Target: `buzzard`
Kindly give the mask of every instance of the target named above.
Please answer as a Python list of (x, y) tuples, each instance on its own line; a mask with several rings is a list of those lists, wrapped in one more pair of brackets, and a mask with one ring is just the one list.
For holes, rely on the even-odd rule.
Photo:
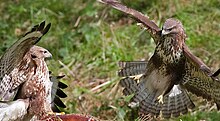
[[(14, 115), (8, 118), (16, 117), (10, 120), (29, 120), (34, 117), (36, 119), (40, 119), (46, 116), (48, 112), (53, 112), (51, 107), (53, 104), (54, 109), (57, 109), (56, 106), (66, 107), (59, 98), (63, 98), (67, 95), (59, 88), (66, 88), (66, 85), (58, 81), (58, 79), (64, 76), (50, 76), (48, 68), (45, 59), (52, 57), (51, 53), (47, 50), (41, 47), (34, 45), (40, 40), (42, 36), (46, 34), (50, 28), (51, 24), (49, 23), (45, 28), (45, 21), (40, 24), (33, 27), (31, 31), (27, 32), (22, 38), (17, 41), (9, 48), (5, 52), (0, 59), (0, 110), (13, 109), (17, 109), (18, 115), (12, 114), (7, 114), (1, 111), (1, 113), (4, 117)], [(24, 106), (15, 106), (18, 105), (23, 105)]]
[(118, 71), (118, 75), (125, 78), (120, 79), (120, 83), (124, 88), (123, 92), (125, 95), (129, 95), (133, 94), (130, 105), (134, 106), (138, 105), (140, 114), (145, 116), (148, 115), (157, 116), (161, 115), (166, 118), (174, 117), (178, 117), (179, 115), (187, 113), (189, 109), (191, 109), (195, 107), (188, 94), (188, 91), (198, 96), (201, 96), (205, 99), (212, 100), (216, 103), (218, 110), (220, 107), (220, 81), (217, 77), (220, 72), (220, 69), (213, 74), (209, 68), (199, 59), (191, 53), (186, 44), (185, 45), (186, 36), (184, 28), (182, 24), (179, 20), (172, 18), (167, 19), (163, 25), (162, 30), (152, 21), (141, 13), (122, 4), (117, 1), (113, 0), (101, 0), (101, 2), (108, 4), (116, 9), (134, 17), (137, 21), (143, 24), (143, 25), (154, 40), (156, 47), (153, 56), (147, 61), (139, 61), (129, 62), (123, 61), (119, 62), (120, 70)]
[[(11, 121), (25, 120), (29, 120), (30, 119), (26, 117), (28, 114), (29, 102), (30, 102), (29, 98), (25, 99), (15, 99), (12, 101), (0, 101), (0, 120), (6, 121), (10, 120)], [(59, 107), (64, 108), (66, 107), (62, 101), (61, 102), (60, 98), (64, 98), (68, 96), (61, 90), (67, 88), (67, 85), (58, 80), (62, 78), (65, 76), (52, 76), (51, 74), (50, 79), (52, 85), (51, 96), (50, 98), (48, 95), (47, 99), (51, 101), (51, 107), (54, 112), (60, 112), (60, 111)], [(52, 117), (55, 119), (57, 118), (56, 115), (52, 115), (44, 118), (49, 119)], [(33, 117), (32, 120), (35, 120), (36, 117)]]

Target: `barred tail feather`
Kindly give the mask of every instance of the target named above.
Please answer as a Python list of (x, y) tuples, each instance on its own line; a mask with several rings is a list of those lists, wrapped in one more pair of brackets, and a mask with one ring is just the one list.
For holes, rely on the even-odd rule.
[(195, 107), (195, 106), (189, 97), (189, 96), (185, 90), (183, 89), (178, 85), (174, 85), (174, 86), (170, 93), (164, 97), (164, 103), (162, 107), (162, 114), (164, 118), (176, 117), (180, 116), (182, 114), (186, 114), (188, 111), (188, 109), (191, 109)]
[(145, 61), (120, 61), (119, 63), (119, 67), (121, 67), (121, 68), (118, 72), (118, 74), (120, 77), (131, 76), (142, 74), (145, 72), (147, 66), (147, 62)]
[(195, 106), (189, 97), (189, 96), (185, 90), (183, 89), (178, 85), (174, 85), (174, 86), (170, 93), (164, 96), (163, 103), (163, 104), (157, 102), (156, 100), (155, 93), (149, 93), (147, 89), (143, 89), (144, 86), (141, 86), (141, 82), (138, 86), (137, 84), (139, 90), (136, 90), (134, 97), (132, 99), (133, 102), (139, 103), (140, 113), (142, 115), (150, 115), (159, 116), (160, 114), (161, 113), (164, 118), (177, 117), (181, 115), (181, 114), (185, 114), (187, 113), (189, 109), (193, 109)]
[(121, 86), (125, 88), (124, 89), (123, 91), (124, 95), (127, 95), (134, 94), (133, 98), (131, 100), (131, 104), (134, 103), (139, 104), (140, 106), (140, 114), (144, 114), (145, 115), (149, 114), (153, 114), (158, 116), (160, 112), (161, 106), (160, 104), (155, 101), (155, 93), (151, 94), (153, 93), (147, 92), (149, 91), (145, 88), (144, 83), (140, 83), (138, 84), (135, 79), (130, 77), (126, 77), (120, 81)]
[(150, 95), (147, 97), (142, 101), (141, 100), (140, 107), (140, 114), (143, 115), (150, 115), (148, 114), (152, 115), (151, 114), (157, 117), (158, 116), (160, 115), (161, 106), (162, 105), (154, 100), (155, 97), (151, 95)]
[(138, 90), (138, 86), (136, 80), (134, 80), (134, 78), (127, 77), (120, 80), (120, 84), (123, 88), (124, 86), (123, 94), (126, 95), (130, 95), (134, 93)]

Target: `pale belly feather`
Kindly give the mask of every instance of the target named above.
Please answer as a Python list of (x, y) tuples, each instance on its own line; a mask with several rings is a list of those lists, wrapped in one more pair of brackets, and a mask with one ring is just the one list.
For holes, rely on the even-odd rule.
[(151, 94), (155, 94), (155, 98), (156, 98), (160, 95), (162, 94), (163, 95), (167, 89), (170, 84), (169, 85), (170, 81), (171, 83), (169, 75), (165, 76), (162, 72), (156, 69), (154, 70), (145, 78), (146, 82), (145, 81), (145, 86), (147, 89)]

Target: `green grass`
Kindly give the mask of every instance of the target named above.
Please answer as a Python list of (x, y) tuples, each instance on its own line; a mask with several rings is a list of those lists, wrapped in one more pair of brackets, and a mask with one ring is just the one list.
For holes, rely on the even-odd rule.
[[(56, 74), (65, 74), (63, 81), (69, 85), (69, 88), (65, 90), (69, 97), (64, 100), (67, 107), (64, 111), (68, 113), (79, 113), (90, 114), (101, 119), (116, 120), (133, 120), (137, 118), (137, 109), (131, 109), (127, 106), (126, 97), (122, 96), (122, 89), (118, 84), (119, 78), (116, 74), (118, 68), (116, 63), (120, 60), (139, 60), (148, 59), (153, 52), (155, 45), (148, 33), (136, 25), (134, 20), (122, 13), (98, 2), (94, 0), (65, 0), (61, 1), (55, 0), (48, 1), (38, 0), (33, 1), (25, 0), (17, 0), (11, 1), (1, 0), (0, 5), (0, 55), (24, 33), (31, 29), (32, 26), (39, 23), (44, 20), (52, 23), (51, 29), (46, 36), (42, 38), (38, 45), (45, 47), (53, 54), (53, 60), (48, 62), (49, 68)], [(200, 0), (196, 0), (189, 2), (186, 0), (154, 0), (138, 0), (134, 2), (133, 0), (121, 0), (126, 4), (146, 14), (160, 26), (168, 17), (174, 17), (180, 20), (184, 25), (188, 38), (186, 42), (193, 53), (199, 57), (214, 70), (220, 68), (220, 57), (219, 53), (220, 49), (220, 2), (217, 0), (204, 1)], [(204, 112), (199, 110), (200, 105), (196, 105), (198, 109), (194, 112), (173, 120), (194, 121), (202, 120), (213, 121), (220, 118), (220, 114), (214, 110), (210, 112), (208, 107)], [(105, 85), (92, 92), (92, 89), (104, 83)]]

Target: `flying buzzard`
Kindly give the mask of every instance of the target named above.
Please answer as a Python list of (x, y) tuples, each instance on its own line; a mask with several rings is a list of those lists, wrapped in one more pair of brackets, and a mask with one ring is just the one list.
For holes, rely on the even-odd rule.
[(153, 56), (148, 61), (126, 62), (120, 62), (119, 64), (121, 68), (118, 73), (118, 75), (125, 78), (120, 80), (120, 84), (124, 87), (123, 93), (126, 95), (135, 94), (131, 100), (133, 105), (139, 105), (139, 110), (140, 114), (146, 115), (150, 115), (159, 116), (161, 113), (163, 117), (168, 118), (172, 116), (176, 117), (189, 111), (187, 110), (195, 107), (189, 96), (187, 90), (197, 95), (209, 100), (213, 100), (216, 104), (218, 109), (220, 108), (220, 81), (217, 77), (219, 70), (215, 73), (211, 73), (210, 69), (199, 59), (190, 52), (188, 48), (185, 44), (186, 36), (182, 23), (178, 20), (171, 18), (166, 20), (161, 29), (153, 22), (148, 18), (141, 13), (135, 10), (123, 5), (117, 1), (113, 0), (100, 0), (103, 2), (121, 11), (134, 17), (137, 21), (142, 23), (153, 39), (154, 39), (156, 46)]
[(33, 116), (37, 119), (40, 119), (47, 115), (48, 112), (52, 112), (51, 105), (52, 103), (56, 108), (56, 105), (63, 107), (66, 107), (59, 99), (67, 96), (58, 88), (64, 88), (67, 86), (59, 86), (59, 81), (56, 80), (63, 77), (50, 77), (48, 68), (45, 61), (46, 58), (51, 58), (51, 53), (47, 50), (41, 47), (34, 45), (40, 40), (42, 36), (46, 34), (50, 28), (51, 24), (48, 24), (45, 28), (45, 21), (40, 24), (33, 27), (31, 31), (25, 34), (22, 38), (17, 41), (9, 48), (6, 51), (2, 56), (0, 60), (0, 101), (4, 101), (0, 106), (0, 111), (2, 107), (3, 108), (12, 107), (17, 104), (24, 104), (24, 106), (19, 108), (20, 107), (13, 107), (19, 109), (23, 113), (16, 116), (20, 118), (16, 120), (30, 120)]

